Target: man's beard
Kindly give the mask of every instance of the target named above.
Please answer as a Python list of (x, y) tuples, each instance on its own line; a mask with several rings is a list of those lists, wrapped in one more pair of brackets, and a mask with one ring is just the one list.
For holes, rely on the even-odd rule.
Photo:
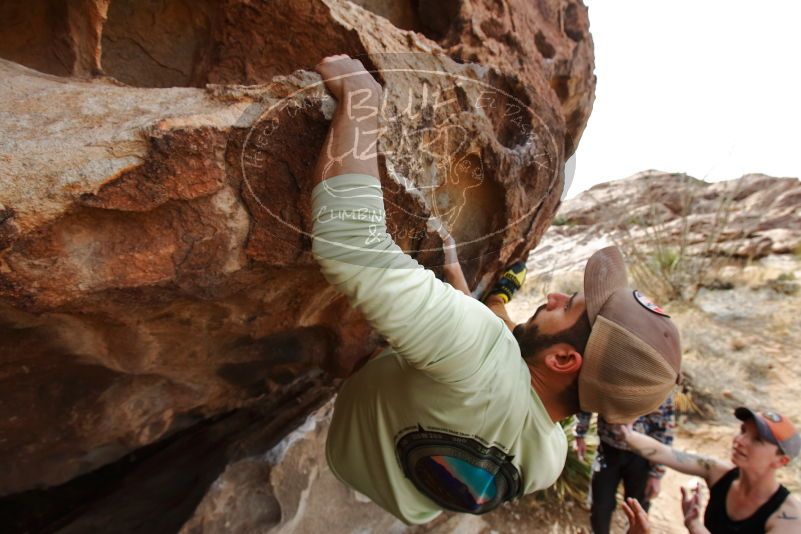
[(522, 355), (526, 359), (535, 355), (541, 350), (552, 344), (552, 337), (541, 334), (536, 324), (531, 324), (527, 326), (524, 324), (519, 324), (513, 330), (513, 335), (517, 341)]
[(556, 344), (565, 343), (575, 348), (579, 353), (583, 354), (591, 332), (591, 326), (586, 313), (581, 315), (574, 324), (554, 334), (542, 334), (533, 320), (547, 305), (543, 305), (538, 308), (533, 317), (528, 323), (517, 325), (513, 330), (513, 334), (518, 343), (523, 358), (527, 360), (535, 356), (542, 350)]
[(534, 355), (542, 349), (550, 345), (552, 336), (546, 336), (541, 334), (537, 325), (532, 322), (537, 316), (548, 304), (542, 304), (536, 311), (529, 323), (525, 323), (516, 325), (512, 332), (519, 345), (522, 355), (525, 359)]

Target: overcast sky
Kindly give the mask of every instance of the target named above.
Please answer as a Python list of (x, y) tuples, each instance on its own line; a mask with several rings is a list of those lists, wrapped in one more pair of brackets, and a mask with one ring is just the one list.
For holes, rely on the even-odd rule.
[(589, 9), (590, 29), (594, 39), (597, 85), (595, 105), (576, 154), (576, 172), (567, 196), (571, 196), (597, 183), (622, 178), (646, 169), (682, 172), (711, 181), (735, 178), (752, 171), (777, 176), (801, 177), (801, 103), (801, 46), (799, 39), (801, 0), (584, 0)]

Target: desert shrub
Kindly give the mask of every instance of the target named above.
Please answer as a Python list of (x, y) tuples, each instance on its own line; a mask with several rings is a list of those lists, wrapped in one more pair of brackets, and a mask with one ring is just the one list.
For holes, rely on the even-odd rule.
[[(699, 182), (695, 179), (685, 175), (685, 184), (680, 201), (680, 209), (677, 220), (663, 221), (657, 216), (658, 199), (651, 199), (651, 216), (646, 218), (654, 223), (645, 226), (620, 224), (620, 231), (612, 238), (625, 256), (630, 274), (639, 288), (653, 298), (665, 302), (678, 299), (691, 301), (699, 289), (713, 281), (716, 273), (729, 258), (721, 254), (717, 244), (721, 233), (728, 223), (732, 212), (732, 201), (738, 193), (739, 185), (722, 195), (718, 202), (703, 243), (693, 243), (691, 234), (692, 216), (695, 201), (694, 188), (689, 186)], [(629, 221), (631, 216), (620, 212), (618, 221)]]
[[(573, 430), (575, 423), (575, 417), (571, 417), (561, 422), (566, 434), (568, 442), (568, 453), (563, 471), (555, 484), (543, 491), (536, 494), (538, 500), (543, 501), (552, 506), (565, 506), (572, 502), (580, 504), (587, 502), (591, 475), (591, 464), (596, 452), (596, 446), (590, 442), (587, 443), (587, 450), (584, 461), (579, 459), (574, 449), (575, 437)], [(593, 434), (596, 429), (596, 425), (593, 421), (589, 434)]]
[(696, 414), (703, 415), (703, 412), (694, 400), (691, 388), (686, 385), (678, 391), (674, 393), (674, 403), (676, 410), (679, 414)]

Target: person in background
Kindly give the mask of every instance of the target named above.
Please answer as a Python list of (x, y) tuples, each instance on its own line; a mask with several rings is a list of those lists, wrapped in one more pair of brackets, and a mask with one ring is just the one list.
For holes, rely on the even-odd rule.
[(772, 411), (758, 412), (741, 406), (734, 413), (741, 423), (739, 432), (733, 439), (730, 461), (678, 451), (627, 426), (619, 426), (615, 430), (630, 448), (650, 461), (659, 463), (686, 474), (702, 477), (710, 489), (710, 498), (703, 516), (701, 512), (701, 499), (699, 490), (682, 490), (682, 504), (685, 526), (691, 534), (758, 533), (785, 534), (801, 532), (801, 501), (776, 480), (776, 471), (798, 456), (801, 449), (801, 437), (792, 422), (783, 415)]
[[(653, 463), (632, 451), (625, 443), (616, 437), (615, 425), (611, 425), (599, 416), (598, 421), (599, 449), (593, 465), (591, 485), (591, 525), (595, 534), (605, 534), (609, 532), (612, 515), (616, 506), (616, 494), (618, 485), (623, 482), (626, 499), (633, 498), (639, 502), (643, 509), (647, 512), (652, 498), (656, 497), (660, 490), (661, 479), (665, 471), (663, 466), (657, 463)], [(675, 419), (672, 397), (668, 397), (656, 412), (641, 417), (633, 423), (634, 429), (645, 434), (668, 446), (672, 444)], [(586, 435), (589, 428), (592, 414), (581, 411), (577, 416), (577, 424), (575, 430), (575, 450), (582, 461), (586, 452)]]

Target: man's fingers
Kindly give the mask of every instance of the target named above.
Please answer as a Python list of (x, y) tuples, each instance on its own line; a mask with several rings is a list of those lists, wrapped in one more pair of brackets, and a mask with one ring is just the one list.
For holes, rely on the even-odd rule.
[(625, 501), (623, 502), (622, 503), (622, 507), (630, 523), (634, 521), (636, 517), (634, 512)]
[(322, 64), (328, 62), (335, 61), (346, 58), (350, 57), (346, 54), (337, 54), (335, 55), (327, 56), (322, 59), (318, 64)]
[(321, 69), (324, 69), (329, 66), (333, 63), (338, 62), (345, 60), (350, 59), (347, 54), (339, 54), (337, 55), (327, 56), (322, 59), (313, 69), (322, 75)]

